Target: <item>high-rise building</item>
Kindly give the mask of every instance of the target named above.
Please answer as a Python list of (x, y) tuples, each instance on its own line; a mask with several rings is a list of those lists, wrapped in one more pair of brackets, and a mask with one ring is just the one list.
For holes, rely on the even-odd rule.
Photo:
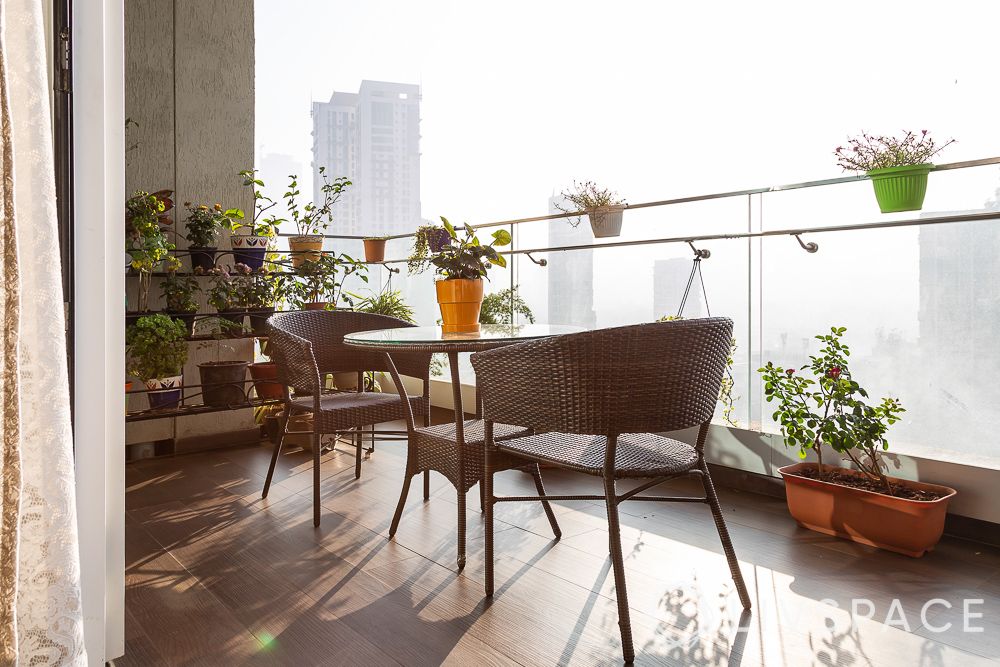
[[(653, 261), (653, 311), (652, 315), (654, 320), (667, 315), (676, 315), (686, 286), (691, 274), (692, 260), (685, 258), (672, 258)], [(685, 319), (704, 317), (704, 296), (699, 278), (696, 275), (683, 312)]]
[(313, 125), (313, 201), (321, 200), (322, 181), (318, 169), (324, 166), (330, 179), (345, 175), (353, 184), (334, 207), (334, 227), (329, 232), (347, 235), (378, 235), (411, 232), (421, 223), (420, 189), (419, 114), (420, 90), (418, 85), (363, 80), (358, 93), (333, 92), (329, 102), (314, 102), (312, 107)]
[[(548, 266), (548, 318), (551, 324), (572, 325), (589, 329), (596, 328), (596, 313), (594, 309), (594, 263), (593, 250), (574, 250), (551, 254)], [(592, 242), (590, 227), (585, 219), (575, 227), (564, 220), (548, 221), (548, 247), (588, 244)], [(549, 213), (561, 212), (557, 205), (569, 207), (560, 196), (554, 196), (549, 198)]]

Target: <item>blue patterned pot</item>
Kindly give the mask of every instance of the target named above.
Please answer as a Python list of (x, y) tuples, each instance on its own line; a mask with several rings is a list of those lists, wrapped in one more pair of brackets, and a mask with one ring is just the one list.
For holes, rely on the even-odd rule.
[(253, 270), (257, 270), (261, 268), (264, 262), (270, 239), (269, 237), (259, 236), (249, 236), (236, 234), (231, 237), (231, 244), (233, 249), (234, 259), (234, 263), (243, 263)]
[(145, 381), (146, 388), (151, 391), (147, 393), (150, 409), (173, 409), (179, 406), (182, 396), (182, 376), (179, 375), (170, 377), (150, 379)]

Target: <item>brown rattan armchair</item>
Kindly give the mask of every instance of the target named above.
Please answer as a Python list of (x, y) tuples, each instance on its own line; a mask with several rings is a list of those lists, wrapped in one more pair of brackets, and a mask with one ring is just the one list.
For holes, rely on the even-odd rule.
[[(463, 569), (466, 562), (466, 494), (475, 484), (480, 484), (480, 503), (484, 505), (483, 471), (485, 430), (482, 419), (467, 419), (456, 409), (455, 422), (431, 426), (416, 427), (412, 415), (407, 415), (408, 443), (407, 461), (402, 490), (391, 524), (389, 534), (390, 540), (395, 535), (406, 503), (412, 478), (418, 474), (423, 473), (423, 495), (425, 502), (429, 497), (429, 472), (434, 471), (444, 475), (457, 491), (457, 568)], [(556, 518), (546, 498), (539, 468), (536, 462), (498, 453), (493, 458), (493, 472), (518, 469), (531, 474), (546, 516), (557, 539), (562, 535)], [(529, 435), (531, 430), (500, 423), (492, 424), (494, 440)], [(461, 388), (458, 364), (458, 352), (446, 349), (449, 356), (455, 405), (461, 405), (460, 394)], [(401, 354), (394, 351), (390, 359), (387, 355), (391, 375), (398, 389), (403, 385), (392, 362), (400, 358)]]
[[(303, 311), (273, 315), (268, 321), (270, 350), (277, 367), (278, 380), (284, 387), (285, 424), (282, 434), (274, 448), (262, 495), (266, 499), (285, 434), (306, 433), (311, 435), (313, 460), (314, 526), (320, 524), (320, 441), (323, 434), (339, 435), (355, 430), (356, 453), (355, 478), (361, 477), (362, 439), (360, 431), (363, 427), (408, 417), (412, 422), (412, 415), (422, 416), (426, 425), (429, 418), (429, 376), (430, 354), (416, 352), (398, 355), (395, 365), (398, 372), (424, 381), (422, 396), (407, 396), (406, 403), (398, 393), (365, 391), (361, 375), (367, 371), (388, 371), (386, 355), (343, 345), (344, 334), (367, 330), (413, 326), (401, 320), (382, 315), (344, 311)], [(322, 380), (327, 373), (356, 372), (359, 378), (358, 389), (347, 391), (327, 391)], [(288, 431), (290, 417), (297, 414), (312, 414), (313, 426), (311, 431)]]
[[(704, 443), (715, 408), (731, 342), (732, 322), (724, 318), (710, 318), (614, 328), (557, 337), (475, 354), (472, 359), (483, 400), (485, 427), (485, 466), (486, 595), (493, 595), (493, 507), (496, 502), (534, 500), (538, 497), (494, 497), (492, 477), (498, 458), (512, 457), (539, 462), (603, 478), (605, 495), (546, 496), (548, 500), (606, 500), (623, 654), (628, 663), (634, 659), (617, 504), (630, 499), (640, 500), (704, 502), (710, 506), (743, 608), (750, 609), (750, 601), (704, 457)], [(704, 488), (704, 498), (638, 495), (672, 478), (687, 474), (699, 476)], [(493, 436), (494, 421), (530, 428), (537, 434), (498, 442)], [(690, 445), (656, 434), (699, 426), (696, 445)], [(649, 480), (622, 494), (615, 491), (618, 479), (642, 479)]]

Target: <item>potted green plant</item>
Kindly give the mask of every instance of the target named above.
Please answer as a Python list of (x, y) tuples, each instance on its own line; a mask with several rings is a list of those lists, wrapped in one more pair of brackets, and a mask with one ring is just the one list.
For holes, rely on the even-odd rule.
[(908, 130), (902, 137), (877, 136), (864, 133), (859, 137), (849, 138), (846, 147), (840, 146), (835, 151), (838, 165), (846, 171), (864, 172), (871, 180), (881, 212), (886, 213), (921, 210), (925, 196), (929, 174), (935, 167), (929, 161), (955, 140), (950, 140), (938, 147), (926, 130), (922, 130), (919, 134)]
[[(624, 211), (628, 204), (613, 191), (599, 186), (593, 181), (578, 182), (574, 180), (572, 188), (560, 192), (563, 200), (570, 203), (573, 208), (564, 208), (560, 203), (555, 206), (565, 213), (583, 212), (588, 216), (594, 236), (598, 238), (616, 237), (620, 235)], [(580, 217), (567, 219), (574, 227), (580, 223)]]
[[(889, 427), (898, 421), (904, 409), (896, 398), (883, 398), (879, 404), (869, 405), (867, 392), (854, 380), (848, 365), (850, 350), (842, 341), (844, 327), (832, 327), (830, 333), (815, 337), (823, 344), (817, 355), (799, 369), (777, 367), (770, 361), (761, 370), (766, 401), (778, 403), (772, 418), (780, 425), (786, 446), (798, 448), (801, 460), (813, 451), (818, 462), (795, 464), (778, 469), (785, 481), (789, 511), (800, 525), (815, 531), (917, 557), (934, 547), (942, 533), (948, 503), (956, 490), (943, 486), (888, 477), (881, 453), (889, 448), (885, 435)], [(853, 464), (853, 468), (824, 465), (822, 448), (825, 444)]]
[(449, 242), (430, 258), (440, 278), (435, 284), (437, 299), (442, 317), (442, 330), (449, 333), (478, 331), (480, 314), (483, 297), (483, 279), (494, 264), (506, 268), (506, 260), (494, 248), (511, 244), (511, 235), (507, 230), (499, 229), (492, 233), (492, 243), (483, 245), (470, 225), (464, 224), (464, 235), (460, 237), (448, 220), (442, 216), (441, 220), (449, 235)]
[(287, 279), (287, 274), (280, 272), (272, 272), (265, 270), (263, 267), (246, 277), (246, 306), (249, 317), (251, 329), (255, 334), (263, 334), (266, 330), (266, 322), (269, 317), (274, 314), (277, 302), (281, 300), (284, 294), (284, 286)]
[(263, 194), (262, 189), (266, 185), (257, 175), (257, 169), (239, 171), (243, 186), (250, 188), (254, 199), (254, 215), (248, 222), (244, 216), (234, 221), (232, 227), (233, 233), (230, 238), (235, 263), (242, 263), (254, 270), (261, 268), (279, 226), (284, 220), (273, 215), (264, 215), (276, 206), (277, 202)]
[(170, 316), (185, 323), (189, 336), (193, 334), (195, 315), (198, 309), (198, 302), (196, 296), (202, 291), (197, 279), (189, 276), (181, 277), (172, 272), (160, 283), (161, 293), (165, 303), (165, 312)]
[(390, 290), (386, 289), (365, 297), (355, 294), (350, 295), (359, 301), (354, 305), (356, 311), (390, 316), (411, 323), (415, 323), (413, 308), (404, 302), (400, 290)]
[(352, 183), (345, 176), (331, 180), (323, 167), (319, 167), (319, 173), (322, 184), (320, 189), (322, 197), (321, 203), (309, 202), (300, 207), (297, 199), (301, 194), (297, 181), (297, 176), (291, 175), (288, 189), (283, 196), (289, 216), (296, 227), (296, 236), (289, 238), (289, 243), (293, 268), (297, 268), (305, 261), (317, 261), (321, 256), (324, 237), (322, 235), (332, 221), (333, 207), (343, 193)]
[(189, 202), (185, 202), (188, 212), (186, 220), (186, 238), (189, 243), (189, 251), (193, 270), (198, 267), (208, 271), (215, 265), (215, 255), (218, 248), (218, 234), (223, 229), (232, 230), (236, 222), (244, 218), (243, 211), (235, 208), (225, 209), (218, 203), (211, 207), (204, 204), (194, 206)]
[(310, 310), (321, 310), (329, 308), (337, 308), (342, 297), (346, 297), (346, 301), (350, 305), (350, 296), (343, 293), (344, 280), (351, 275), (357, 274), (362, 281), (367, 282), (367, 265), (345, 254), (337, 255), (325, 254), (314, 260), (304, 260), (298, 269), (296, 278), (288, 286), (288, 296), (294, 308)]
[(209, 305), (215, 308), (223, 328), (227, 330), (242, 329), (243, 321), (246, 314), (246, 277), (252, 272), (246, 265), (239, 263), (232, 267), (231, 271), (222, 266), (217, 266), (207, 273), (211, 276), (210, 286), (207, 293)]
[(513, 324), (514, 314), (519, 315), (530, 323), (534, 323), (535, 319), (533, 313), (528, 305), (518, 293), (518, 286), (492, 293), (484, 296), (479, 318), (480, 324)]
[(430, 254), (438, 252), (451, 240), (447, 230), (442, 227), (434, 225), (421, 225), (414, 233), (414, 244), (407, 261), (409, 275), (415, 275), (421, 273), (430, 267)]
[(126, 330), (127, 355), (129, 360), (128, 374), (145, 382), (150, 407), (154, 409), (173, 409), (180, 403), (182, 388), (182, 369), (188, 358), (187, 331), (184, 323), (162, 314), (142, 316)]
[(125, 201), (125, 250), (128, 255), (131, 269), (137, 272), (139, 281), (137, 307), (127, 319), (129, 323), (136, 321), (140, 314), (149, 312), (148, 298), (152, 274), (175, 247), (168, 239), (162, 227), (171, 224), (169, 213), (173, 206), (171, 198), (172, 191), (162, 190), (154, 193), (137, 191)]
[(386, 244), (389, 236), (370, 236), (363, 239), (365, 257), (365, 261), (369, 263), (380, 263), (384, 261)]

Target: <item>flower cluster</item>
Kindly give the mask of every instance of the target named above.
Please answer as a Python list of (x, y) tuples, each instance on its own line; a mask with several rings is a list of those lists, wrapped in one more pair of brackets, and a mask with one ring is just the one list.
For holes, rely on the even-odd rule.
[(956, 140), (951, 139), (939, 147), (926, 130), (918, 132), (907, 131), (902, 137), (877, 136), (864, 133), (859, 137), (848, 138), (847, 146), (838, 146), (834, 153), (837, 158), (837, 164), (846, 171), (868, 172), (872, 170), (903, 166), (926, 164), (936, 155)]

